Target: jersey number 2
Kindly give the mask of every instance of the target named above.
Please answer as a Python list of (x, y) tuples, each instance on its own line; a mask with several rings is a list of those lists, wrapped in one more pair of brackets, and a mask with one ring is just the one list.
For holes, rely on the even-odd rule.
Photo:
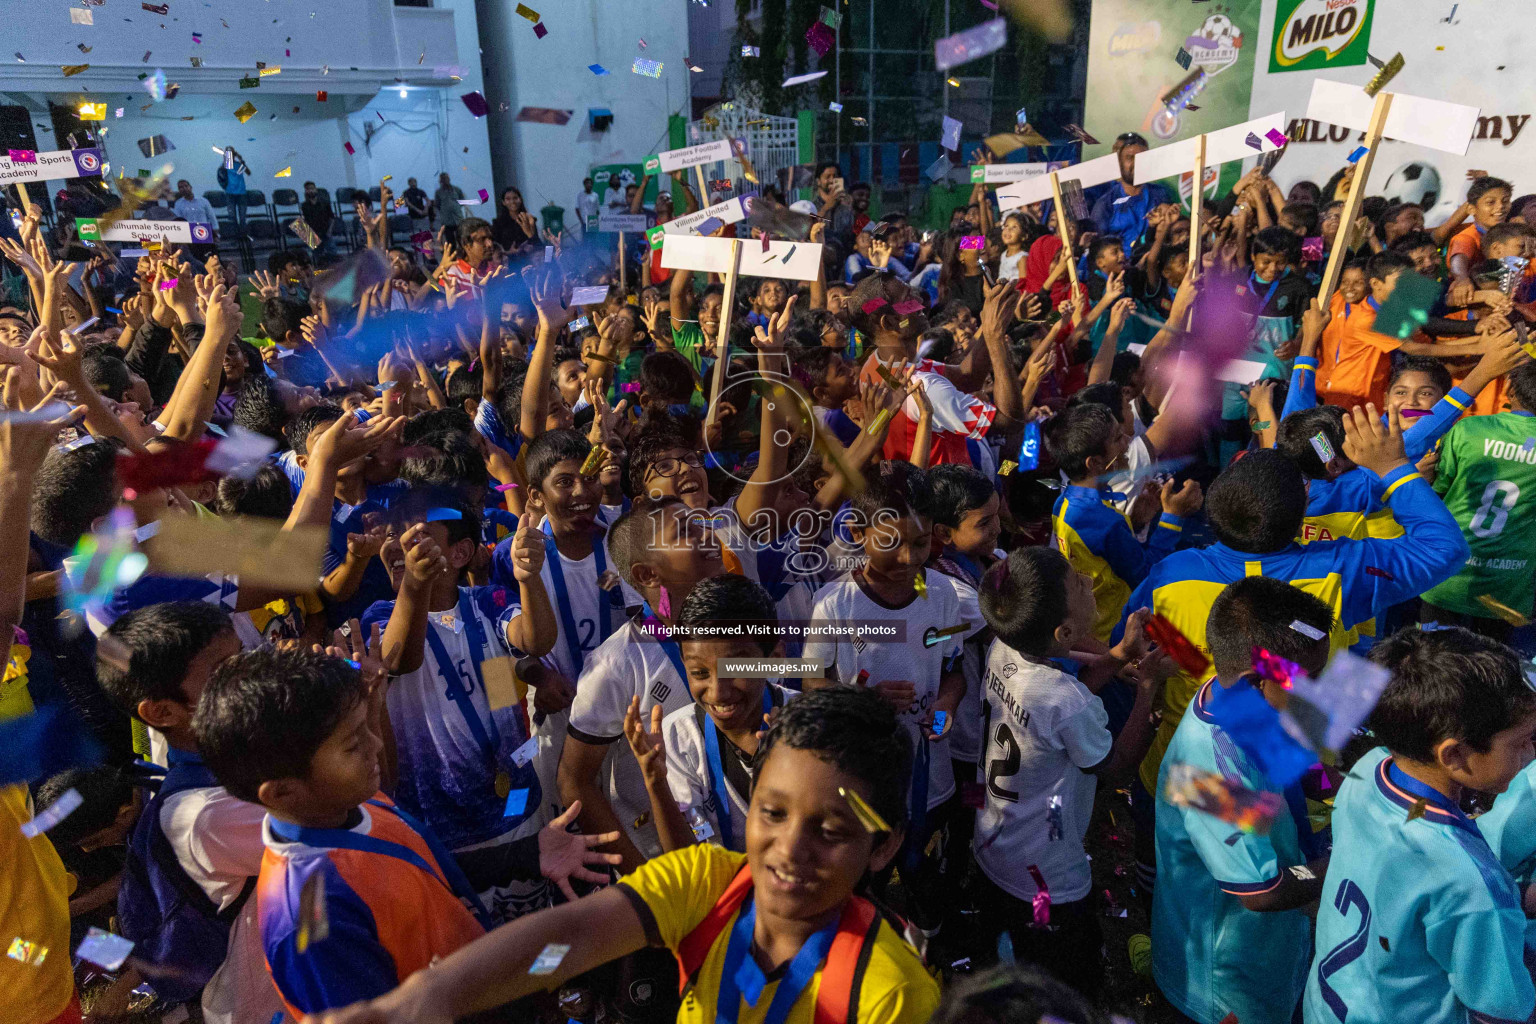
[(1361, 913), (1361, 919), (1356, 929), (1350, 936), (1327, 953), (1318, 963), (1318, 978), (1322, 997), (1341, 1023), (1347, 1020), (1348, 1006), (1329, 983), (1328, 978), (1359, 958), (1367, 950), (1371, 909), (1364, 894), (1352, 880), (1346, 879), (1340, 883), (1334, 902), (1336, 909), (1347, 918), (1351, 906), (1357, 907)]
[(1509, 513), (1519, 498), (1520, 492), (1518, 485), (1510, 481), (1494, 480), (1487, 485), (1478, 508), (1473, 514), (1468, 527), (1476, 537), (1485, 538), (1497, 536), (1505, 527)]
[(996, 728), (994, 739), (1001, 748), (1001, 756), (993, 759), (989, 762), (987, 784), (988, 791), (999, 799), (1010, 802), (1017, 802), (1020, 796), (1017, 792), (1004, 788), (998, 784), (999, 780), (1009, 778), (1018, 772), (1021, 762), (1020, 749), (1008, 726), (1001, 723)]

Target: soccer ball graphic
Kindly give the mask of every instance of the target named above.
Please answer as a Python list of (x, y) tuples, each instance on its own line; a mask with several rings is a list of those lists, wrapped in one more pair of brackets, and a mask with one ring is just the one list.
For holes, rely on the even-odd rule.
[(1241, 32), (1228, 16), (1221, 14), (1213, 14), (1207, 18), (1203, 24), (1199, 33), (1204, 38), (1212, 41), (1217, 48), (1235, 47), (1240, 45)]
[(1389, 202), (1417, 205), (1426, 211), (1432, 209), (1438, 201), (1441, 193), (1441, 180), (1438, 171), (1428, 163), (1414, 161), (1405, 164), (1392, 172), (1387, 179), (1385, 187), (1385, 196)]

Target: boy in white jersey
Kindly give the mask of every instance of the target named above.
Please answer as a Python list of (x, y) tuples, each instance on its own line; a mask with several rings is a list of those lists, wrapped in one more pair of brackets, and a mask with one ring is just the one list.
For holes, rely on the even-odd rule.
[(962, 637), (975, 627), (964, 619), (957, 589), (937, 580), (931, 585), (925, 565), (931, 549), (932, 496), (924, 471), (906, 462), (884, 462), (867, 475), (867, 487), (854, 497), (851, 536), (864, 548), (866, 566), (824, 586), (817, 594), (810, 626), (837, 632), (808, 636), (803, 657), (822, 661), (827, 678), (804, 681), (808, 689), (840, 683), (871, 686), (894, 707), (916, 749), (909, 798), (911, 818), (901, 874), (914, 898), (913, 919), (924, 928), (936, 928), (943, 909), (936, 878), (938, 858), (923, 857), (933, 835), (946, 827), (958, 804), (948, 735), (966, 686), (961, 668)]
[(779, 643), (775, 603), (762, 587), (743, 577), (724, 573), (700, 582), (689, 595), (676, 624), (680, 648), (694, 702), (663, 717), (660, 705), (652, 706), (648, 726), (639, 714), (639, 697), (634, 698), (625, 719), (625, 734), (643, 772), (661, 843), (668, 852), (701, 842), (711, 842), (741, 853), (744, 849), (746, 817), (759, 737), (768, 716), (795, 694), (762, 676), (740, 677), (724, 673), (721, 664), (728, 659), (756, 660), (773, 655)]
[[(526, 446), (524, 458), (527, 476), (526, 507), (540, 527), (545, 557), (539, 576), (551, 600), (560, 632), (532, 691), (532, 727), (540, 748), (534, 762), (547, 803), (559, 804), (557, 769), (567, 729), (569, 709), (588, 656), (626, 620), (626, 608), (638, 606), (642, 599), (620, 580), (607, 547), (606, 531), (620, 509), (601, 504), (602, 490), (597, 473), (582, 473), (593, 445), (574, 429), (548, 430)], [(512, 556), (515, 536), (499, 542), (492, 556), (491, 583), (510, 587), (515, 574)]]
[[(398, 775), (395, 799), (458, 855), (499, 846), (538, 830), (543, 799), (531, 762), (526, 701), (487, 691), (487, 682), (511, 670), (511, 658), (517, 651), (536, 656), (547, 652), (556, 634), (555, 618), (539, 575), (545, 550), (526, 513), (515, 536), (516, 592), (499, 587), (460, 587), (459, 579), (476, 554), (480, 529), (476, 508), (448, 492), (412, 491), (399, 502), (381, 555), (397, 593), (395, 601), (374, 603), (364, 614), (362, 628), (383, 622), (382, 659), (391, 676), (386, 702)], [(544, 885), (516, 883), (482, 893), (493, 917), (507, 920), (544, 902)]]
[(678, 499), (640, 500), (608, 530), (608, 547), (618, 572), (642, 598), (640, 614), (623, 622), (587, 657), (570, 713), (567, 736), (557, 771), (561, 795), (566, 804), (582, 800), (581, 821), (606, 821), (603, 831), (623, 830), (614, 850), (622, 855), (626, 872), (662, 852), (640, 767), (622, 739), (624, 718), (635, 697), (640, 699), (638, 712), (647, 721), (654, 705), (669, 713), (691, 702), (681, 653), (668, 631), (696, 583), (722, 571), (720, 549), (710, 530)]
[[(978, 900), (996, 931), (1008, 931), (1017, 956), (1033, 960), (1086, 993), (1092, 991), (1103, 975), (1102, 935), (1083, 838), (1091, 816), (1097, 779), (1113, 787), (1126, 779), (1150, 746), (1152, 696), (1172, 666), (1162, 656), (1146, 661), (1137, 674), (1135, 704), (1118, 738), (1112, 738), (1104, 705), (1090, 689), (1063, 668), (1075, 645), (1093, 636), (1096, 611), (1091, 578), (1074, 570), (1060, 553), (1047, 547), (1021, 548), (987, 572), (980, 590), (980, 610), (997, 638), (989, 649), (984, 685), (982, 773), (987, 795), (976, 824), (974, 850), (978, 866), (991, 884)], [(1122, 663), (1137, 661), (1147, 650), (1142, 628), (1146, 612), (1134, 613), (1123, 641), (1110, 655)]]

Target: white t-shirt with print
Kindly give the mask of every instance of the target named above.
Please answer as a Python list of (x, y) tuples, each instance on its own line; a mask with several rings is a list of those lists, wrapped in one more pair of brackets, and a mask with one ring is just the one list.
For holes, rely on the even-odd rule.
[(687, 682), (670, 659), (663, 644), (650, 638), (633, 620), (627, 620), (588, 657), (569, 714), (568, 734), (587, 744), (609, 746), (597, 778), (627, 835), (642, 854), (651, 859), (662, 852), (641, 770), (623, 734), (623, 722), (632, 698), (639, 696), (642, 720), (648, 722), (651, 708), (660, 704), (666, 715), (693, 702)]
[[(693, 703), (672, 712), (663, 720), (662, 731), (666, 751), (668, 788), (691, 824), (696, 820), (689, 809), (697, 809), (699, 818), (708, 824), (710, 832), (705, 841), (725, 846), (719, 820), (712, 797), (705, 737), (699, 726), (699, 704)], [(732, 771), (728, 770), (724, 786), (729, 801), (732, 830), (731, 848), (739, 852), (744, 849), (744, 826), (751, 792), (740, 792), (731, 782)], [(774, 707), (780, 707), (798, 694), (769, 681), (767, 685)], [(738, 753), (725, 742), (721, 742), (721, 758), (739, 758)], [(706, 729), (713, 726), (705, 712)], [(746, 777), (751, 778), (750, 770), (743, 770)]]
[(955, 712), (954, 723), (948, 733), (950, 758), (973, 763), (979, 758), (981, 743), (981, 718), (982, 714), (981, 681), (985, 652), (978, 636), (986, 630), (987, 624), (980, 611), (977, 591), (963, 581), (938, 571), (931, 571), (927, 576), (930, 587), (937, 585), (953, 588), (961, 610), (960, 618), (949, 625), (956, 625), (963, 619), (970, 627), (956, 638), (962, 641), (962, 667), (966, 680), (966, 691)]
[[(894, 608), (879, 600), (852, 574), (830, 582), (817, 593), (812, 618), (814, 622), (846, 626), (871, 625), (905, 627), (905, 642), (879, 642), (882, 637), (843, 636), (808, 640), (802, 655), (835, 667), (838, 681), (855, 685), (860, 670), (868, 670), (867, 686), (872, 687), (886, 680), (908, 680), (917, 694), (906, 712), (899, 715), (917, 752), (927, 730), (918, 723), (936, 699), (947, 665), (956, 665), (963, 649), (959, 635), (945, 637), (928, 646), (923, 642), (926, 630), (941, 630), (966, 622), (957, 591), (939, 580), (941, 574), (924, 570), (928, 597), (922, 598), (914, 592), (908, 602)], [(929, 766), (927, 809), (931, 810), (953, 796), (955, 789), (948, 731), (944, 737), (928, 742)]]
[[(988, 654), (984, 686), (986, 732), (981, 775), (986, 785), (985, 803), (976, 823), (974, 846), (977, 865), (1000, 889), (1027, 901), (1037, 893), (1028, 866), (1038, 866), (1054, 901), (1063, 903), (1086, 898), (1093, 884), (1083, 842), (1092, 812), (1096, 779), (1082, 770), (1103, 762), (1113, 745), (1106, 712), (1100, 699), (1077, 679), (1052, 665), (1032, 661), (999, 640), (994, 640)], [(1059, 797), (1059, 814), (1052, 806), (1052, 797)]]
[[(221, 787), (201, 787), (177, 792), (164, 800), (160, 808), (160, 827), (183, 870), (222, 912), (236, 900), (252, 876), (258, 875), (265, 847), (261, 836), (265, 807), (237, 799)], [(226, 959), (205, 985), (200, 1002), (206, 1024), (235, 1024), (247, 1020), (269, 1021), (285, 1007), (266, 967), (254, 892), (231, 923)]]

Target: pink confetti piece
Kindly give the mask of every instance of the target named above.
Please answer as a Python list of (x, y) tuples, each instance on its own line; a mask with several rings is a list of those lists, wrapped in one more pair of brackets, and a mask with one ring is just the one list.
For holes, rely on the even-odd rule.
[(917, 299), (910, 299), (894, 304), (892, 308), (897, 315), (906, 316), (922, 311), (926, 308), (924, 301)]
[(159, 286), (159, 290), (164, 291), (168, 291), (177, 287), (179, 279), (175, 278), (164, 280)]
[(981, 250), (985, 248), (985, 236), (965, 236), (961, 238), (960, 250)]
[(1286, 135), (1277, 129), (1272, 128), (1267, 132), (1265, 137), (1271, 142), (1278, 147), (1284, 147), (1289, 141)]

